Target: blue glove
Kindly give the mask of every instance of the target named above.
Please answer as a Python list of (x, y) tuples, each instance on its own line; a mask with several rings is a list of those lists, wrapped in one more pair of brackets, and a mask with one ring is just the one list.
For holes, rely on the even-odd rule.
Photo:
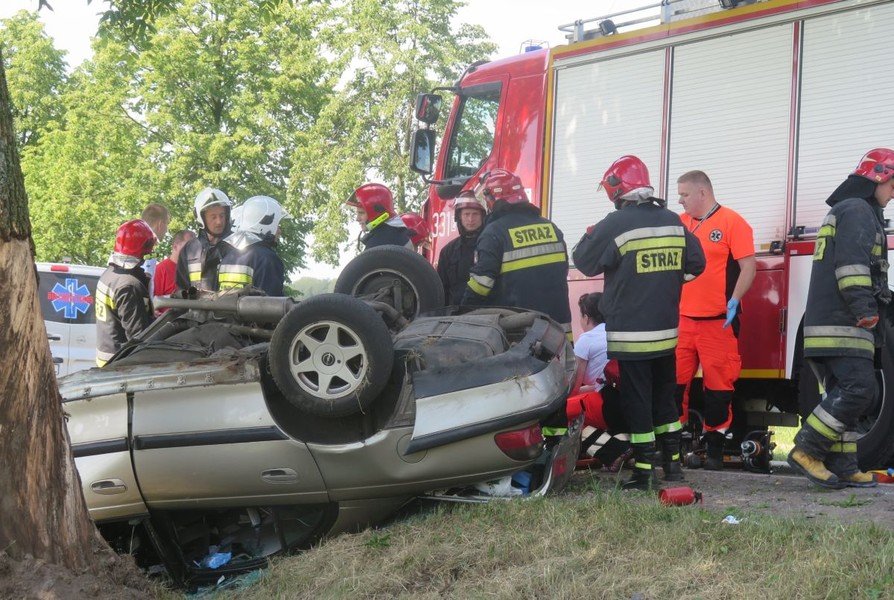
[(736, 315), (738, 311), (740, 300), (731, 297), (727, 305), (727, 310), (726, 319), (723, 325), (723, 328), (729, 327)]

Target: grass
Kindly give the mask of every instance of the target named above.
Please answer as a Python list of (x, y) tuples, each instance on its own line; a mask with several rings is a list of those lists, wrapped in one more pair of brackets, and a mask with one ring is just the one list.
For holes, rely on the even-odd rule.
[(820, 500), (819, 503), (823, 505), (840, 507), (841, 508), (853, 508), (863, 506), (872, 503), (872, 500), (868, 498), (861, 498), (854, 494), (850, 494), (846, 499), (842, 500), (832, 501)]
[(794, 438), (800, 427), (771, 427), (774, 432), (773, 441), (776, 445), (773, 455), (773, 460), (782, 461), (786, 460), (788, 454), (794, 446)]
[(238, 594), (218, 595), (225, 598), (442, 598), (631, 598), (749, 599), (759, 597), (784, 598), (894, 598), (894, 533), (871, 523), (849, 525), (778, 517), (757, 513), (734, 513), (743, 523), (734, 526), (721, 524), (723, 514), (692, 506), (663, 508), (652, 495), (628, 496), (594, 479), (585, 481), (583, 493), (525, 501), (495, 502), (484, 506), (440, 505), (385, 528), (337, 537), (302, 555), (277, 560), (257, 584)]

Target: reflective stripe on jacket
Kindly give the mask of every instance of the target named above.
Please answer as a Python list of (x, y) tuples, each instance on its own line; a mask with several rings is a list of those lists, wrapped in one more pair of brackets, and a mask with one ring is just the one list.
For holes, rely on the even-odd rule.
[(859, 197), (837, 201), (822, 222), (816, 241), (804, 323), (804, 355), (808, 357), (831, 356), (852, 356), (873, 359), (876, 349), (883, 344), (885, 326), (883, 320), (872, 331), (855, 326), (861, 318), (880, 316), (879, 304), (886, 305), (890, 300), (887, 277), (887, 245), (885, 233), (875, 207), (866, 200)]
[(263, 290), (268, 296), (284, 296), (284, 287), (285, 271), (282, 261), (273, 248), (264, 241), (250, 245), (242, 251), (230, 247), (220, 265), (218, 274), (219, 290), (239, 288), (250, 286)]
[(685, 275), (699, 275), (705, 268), (705, 258), (698, 240), (684, 228), (678, 215), (653, 203), (627, 204), (622, 209), (611, 213), (583, 236), (573, 251), (574, 266), (587, 276), (605, 273), (604, 295), (599, 308), (605, 317), (609, 357), (626, 360), (646, 359), (673, 354), (677, 341), (680, 297)]
[(470, 271), (470, 275), (462, 301), (464, 305), (486, 304), (535, 310), (546, 314), (570, 330), (571, 317), (568, 294), (568, 259), (563, 234), (551, 221), (540, 216), (539, 209), (529, 203), (504, 206), (490, 215), (476, 245), (476, 260)]
[(219, 240), (217, 244), (212, 245), (208, 239), (206, 231), (202, 230), (197, 237), (191, 240), (182, 248), (178, 258), (177, 273), (177, 288), (186, 290), (190, 287), (212, 291), (218, 291), (218, 267), (225, 254), (233, 248)]
[(148, 289), (149, 279), (139, 266), (128, 270), (115, 265), (110, 265), (98, 280), (95, 295), (97, 366), (104, 366), (124, 344), (150, 325), (152, 321), (152, 309)]

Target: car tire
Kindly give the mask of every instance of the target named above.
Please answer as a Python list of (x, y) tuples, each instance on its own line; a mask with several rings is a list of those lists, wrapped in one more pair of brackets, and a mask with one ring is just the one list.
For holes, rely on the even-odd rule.
[[(878, 388), (878, 395), (875, 403), (867, 416), (861, 417), (856, 429), (861, 435), (857, 443), (859, 465), (865, 470), (885, 467), (894, 456), (894, 328), (886, 324), (886, 346), (882, 349), (881, 369), (875, 370)], [(806, 360), (802, 360), (799, 381), (799, 409), (802, 419), (807, 417), (820, 402), (817, 380)]]
[(342, 294), (322, 294), (303, 301), (286, 315), (277, 326), (272, 337), (268, 354), (271, 374), (279, 390), (297, 408), (310, 414), (325, 417), (343, 417), (368, 410), (386, 385), (390, 377), (393, 363), (393, 343), (387, 327), (376, 311), (362, 301)]
[(405, 318), (412, 319), (422, 313), (442, 308), (445, 302), (443, 285), (436, 271), (421, 255), (406, 248), (390, 245), (375, 247), (365, 251), (353, 259), (342, 271), (337, 280), (334, 288), (334, 292), (370, 299), (399, 283), (401, 298), (399, 302), (391, 294), (387, 294), (388, 300)]

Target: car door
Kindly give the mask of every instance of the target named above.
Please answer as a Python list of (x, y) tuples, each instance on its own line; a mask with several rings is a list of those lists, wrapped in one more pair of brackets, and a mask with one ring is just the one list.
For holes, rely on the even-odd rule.
[[(267, 409), (260, 384), (255, 382), (210, 385), (225, 374), (204, 370), (209, 387), (173, 388), (137, 392), (133, 394), (133, 432), (134, 464), (146, 502), (151, 508), (179, 508), (328, 502), (328, 497), (322, 477), (312, 455), (304, 443), (288, 437), (276, 426)], [(189, 379), (195, 366), (188, 362), (177, 365), (180, 378)]]
[(68, 415), (67, 424), (76, 466), (78, 470), (85, 499), (92, 518), (96, 521), (123, 519), (145, 514), (147, 510), (142, 498), (132, 464), (128, 436), (128, 394), (120, 393), (111, 395), (65, 401), (63, 408)]
[(69, 374), (69, 358), (70, 322), (67, 309), (68, 305), (64, 298), (66, 273), (54, 272), (49, 270), (49, 266), (39, 268), (39, 287), (38, 294), (39, 302), (46, 329), (49, 344), (57, 378)]

